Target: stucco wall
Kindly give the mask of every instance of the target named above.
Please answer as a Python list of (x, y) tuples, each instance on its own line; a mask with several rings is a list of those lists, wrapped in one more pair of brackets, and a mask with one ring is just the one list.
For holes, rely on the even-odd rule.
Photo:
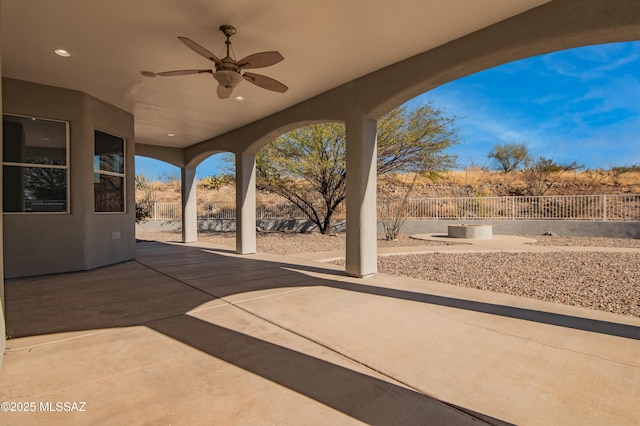
[[(93, 141), (93, 128), (113, 134), (126, 140), (125, 149), (125, 172), (127, 185), (125, 189), (125, 214), (118, 214), (106, 213), (98, 214), (94, 213), (93, 190), (93, 184), (89, 190), (91, 196), (84, 197), (91, 202), (86, 211), (86, 262), (85, 269), (90, 269), (135, 258), (135, 172), (134, 168), (135, 158), (134, 120), (132, 115), (87, 95), (85, 99), (85, 109), (88, 113), (88, 118), (91, 122), (90, 131), (90, 140)], [(93, 163), (91, 163), (89, 173), (93, 174)]]
[[(130, 114), (81, 92), (47, 86), (11, 79), (3, 79), (3, 113), (67, 121), (69, 125), (69, 164), (70, 214), (4, 214), (4, 254), (5, 274), (6, 278), (84, 270), (135, 258), (134, 156), (133, 118)], [(111, 133), (126, 139), (126, 180), (127, 212), (123, 214), (94, 214), (93, 178), (94, 128)], [(113, 239), (113, 232), (120, 232), (120, 239)]]
[(447, 234), (449, 224), (464, 224), (491, 225), (495, 234), (532, 235), (540, 235), (550, 232), (562, 236), (582, 236), (624, 238), (640, 238), (640, 222), (609, 222), (595, 221), (539, 220), (535, 221), (515, 220), (474, 221), (420, 220), (413, 220), (406, 223), (402, 230), (403, 234), (434, 233)]

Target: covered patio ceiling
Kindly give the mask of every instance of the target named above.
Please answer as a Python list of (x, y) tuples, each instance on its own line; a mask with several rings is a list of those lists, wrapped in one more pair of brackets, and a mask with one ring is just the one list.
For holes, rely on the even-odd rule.
[[(236, 0), (228, 2), (205, 0), (151, 0), (90, 2), (82, 0), (2, 0), (2, 73), (7, 77), (82, 91), (126, 110), (135, 116), (136, 143), (183, 148), (215, 137), (285, 109), (371, 72), (433, 48), (545, 3), (548, 0), (397, 0), (393, 2), (373, 2), (368, 0), (305, 2), (294, 0)], [(278, 50), (286, 59), (273, 66), (254, 71), (281, 81), (290, 88), (285, 94), (267, 91), (242, 80), (230, 99), (222, 100), (216, 96), (217, 82), (208, 74), (173, 77), (144, 77), (142, 71), (160, 72), (170, 70), (212, 68), (213, 63), (193, 52), (178, 40), (177, 36), (189, 37), (218, 55), (224, 47), (224, 37), (217, 27), (226, 24), (236, 26), (238, 33), (231, 38), (237, 60), (255, 52)], [(54, 54), (54, 49), (67, 49), (72, 56), (63, 58)], [(241, 103), (232, 99), (238, 94), (245, 98)]]

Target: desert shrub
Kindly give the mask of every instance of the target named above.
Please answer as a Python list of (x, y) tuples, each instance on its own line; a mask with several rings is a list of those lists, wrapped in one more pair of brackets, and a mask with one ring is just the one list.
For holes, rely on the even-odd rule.
[(145, 222), (151, 218), (152, 204), (151, 202), (136, 202), (136, 224)]
[(234, 178), (232, 175), (222, 173), (224, 174), (213, 176), (206, 176), (197, 183), (203, 188), (211, 190), (217, 190), (233, 182)]

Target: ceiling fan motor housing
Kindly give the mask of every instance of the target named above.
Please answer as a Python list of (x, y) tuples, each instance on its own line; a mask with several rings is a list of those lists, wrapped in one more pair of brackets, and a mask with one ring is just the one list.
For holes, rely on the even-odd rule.
[(243, 79), (241, 75), (237, 72), (228, 70), (219, 70), (212, 75), (219, 83), (221, 85), (228, 88), (233, 88), (237, 86)]

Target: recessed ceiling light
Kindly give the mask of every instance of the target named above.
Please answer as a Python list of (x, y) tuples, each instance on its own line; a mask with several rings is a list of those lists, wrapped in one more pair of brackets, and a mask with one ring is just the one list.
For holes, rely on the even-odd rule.
[(236, 96), (235, 99), (237, 101), (244, 101), (245, 99), (244, 97), (240, 96)]
[(70, 57), (71, 55), (67, 50), (61, 49), (56, 49), (55, 52), (58, 55), (64, 57)]
[(172, 137), (174, 137), (176, 135), (172, 133), (168, 133), (167, 136)]

